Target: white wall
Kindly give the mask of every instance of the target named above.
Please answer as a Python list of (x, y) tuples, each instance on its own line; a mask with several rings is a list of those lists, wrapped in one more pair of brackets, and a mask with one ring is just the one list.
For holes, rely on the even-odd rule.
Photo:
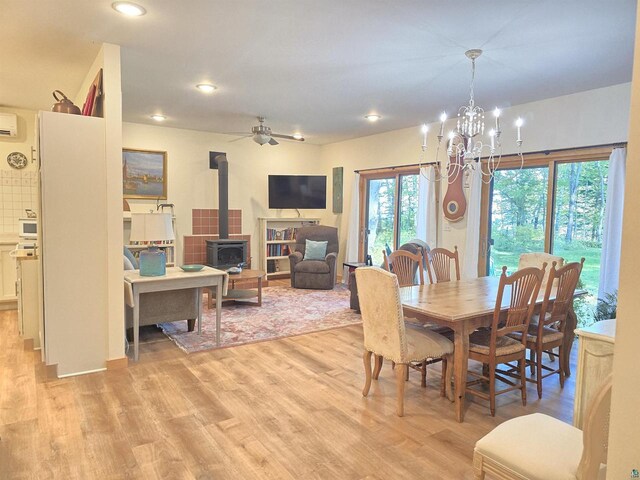
[(116, 359), (124, 357), (124, 342), (123, 338), (124, 318), (124, 304), (122, 290), (123, 267), (122, 260), (122, 237), (123, 233), (122, 210), (122, 108), (120, 54), (120, 47), (112, 44), (103, 44), (92, 65), (89, 69), (75, 98), (75, 103), (81, 107), (85, 100), (90, 87), (100, 69), (103, 68), (103, 108), (106, 144), (105, 148), (106, 190), (107, 201), (105, 211), (99, 213), (105, 217), (107, 228), (106, 248), (107, 252), (107, 283), (108, 335), (106, 340), (108, 345), (108, 359)]
[[(251, 235), (252, 262), (258, 262), (259, 234), (259, 217), (266, 216), (289, 217), (298, 215), (292, 210), (268, 210), (268, 187), (267, 182), (269, 174), (326, 174), (320, 159), (320, 146), (283, 141), (277, 146), (260, 146), (249, 138), (229, 143), (239, 137), (212, 133), (130, 123), (123, 123), (123, 147), (129, 148), (167, 151), (168, 187), (168, 199), (162, 203), (175, 203), (177, 247), (177, 264), (182, 262), (182, 236), (192, 234), (192, 209), (217, 208), (218, 204), (217, 171), (209, 169), (209, 151), (226, 152), (229, 163), (229, 209), (242, 209), (242, 233)], [(156, 208), (156, 201), (128, 200), (132, 211), (145, 211)], [(301, 210), (301, 214), (308, 217), (324, 215), (323, 211)]]
[[(0, 233), (17, 235), (17, 219), (26, 215), (24, 210), (28, 208), (37, 212), (38, 208), (37, 179), (37, 163), (31, 161), (32, 157), (31, 147), (35, 147), (35, 111), (4, 107), (0, 107), (0, 113), (11, 113), (17, 115), (18, 125), (18, 137), (0, 137)], [(7, 156), (13, 152), (19, 152), (25, 155), (29, 161), (25, 169), (17, 170), (9, 166), (7, 162)]]
[[(523, 134), (523, 152), (530, 152), (604, 144), (626, 141), (628, 133), (630, 83), (519, 105), (503, 110), (502, 119), (504, 154), (515, 153), (515, 128), (512, 124), (519, 115), (524, 119)], [(328, 211), (322, 221), (326, 224), (338, 226), (340, 233), (340, 251), (345, 252), (349, 213), (354, 192), (351, 192), (355, 170), (434, 161), (437, 142), (436, 134), (439, 124), (431, 124), (427, 153), (421, 161), (421, 147), (422, 139), (419, 126), (322, 146), (321, 155), (325, 170), (330, 175), (332, 167), (344, 166), (344, 214), (335, 215)], [(441, 215), (439, 219), (439, 246), (452, 249), (455, 244), (464, 256), (466, 219), (451, 224)], [(449, 122), (444, 132), (452, 129), (453, 123)], [(440, 152), (440, 161), (446, 156), (446, 152)], [(442, 189), (441, 194), (442, 199), (447, 189)], [(464, 95), (461, 95), (461, 103), (465, 101)], [(344, 261), (341, 254), (339, 261)]]
[(640, 270), (640, 256), (636, 253), (640, 242), (640, 224), (637, 208), (640, 203), (640, 189), (636, 188), (640, 178), (640, 8), (637, 20), (631, 103), (631, 116), (629, 135), (628, 155), (626, 165), (626, 177), (622, 243), (616, 338), (613, 368), (613, 387), (607, 477), (609, 479), (630, 479), (632, 469), (640, 470), (640, 441), (637, 436), (640, 431), (640, 417), (637, 412), (640, 399), (640, 371), (637, 366), (638, 362), (638, 346), (640, 342), (640, 323), (638, 316), (640, 309), (640, 297), (638, 293), (638, 278)]

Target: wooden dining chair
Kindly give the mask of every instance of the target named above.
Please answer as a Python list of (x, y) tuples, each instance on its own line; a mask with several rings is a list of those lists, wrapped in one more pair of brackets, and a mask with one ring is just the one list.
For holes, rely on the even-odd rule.
[[(507, 267), (503, 266), (498, 289), (491, 329), (476, 330), (469, 337), (469, 358), (488, 366), (482, 373), (468, 372), (477, 379), (467, 383), (468, 387), (488, 382), (489, 393), (478, 389), (467, 388), (467, 392), (484, 399), (489, 400), (491, 415), (495, 417), (495, 399), (496, 395), (520, 389), (523, 406), (526, 406), (525, 347), (526, 337), (516, 340), (509, 335), (518, 332), (522, 334), (527, 331), (534, 309), (540, 286), (546, 267), (546, 262), (541, 269), (532, 267), (519, 270), (508, 277), (506, 273)], [(518, 361), (518, 377), (515, 382), (507, 378), (510, 370), (501, 371), (497, 370), (497, 365)], [(505, 291), (510, 295), (509, 308), (502, 313), (502, 304)], [(496, 391), (496, 378), (510, 386), (500, 391)]]
[[(573, 302), (573, 297), (578, 283), (585, 259), (583, 257), (580, 262), (572, 262), (556, 270), (557, 264), (554, 260), (549, 273), (542, 305), (538, 315), (534, 315), (528, 329), (526, 337), (526, 346), (530, 353), (530, 357), (527, 362), (535, 372), (535, 378), (527, 377), (526, 380), (537, 384), (538, 397), (542, 399), (542, 380), (552, 375), (559, 375), (560, 386), (564, 387), (565, 374), (560, 361), (556, 369), (543, 363), (543, 353), (553, 353), (553, 348), (559, 348), (559, 356), (563, 359), (564, 340), (565, 334), (573, 334), (573, 332), (565, 332), (566, 320)], [(520, 340), (523, 335), (518, 332), (511, 334), (512, 338)], [(551, 301), (551, 295), (555, 289), (555, 299)], [(542, 370), (546, 372), (543, 376)]]
[[(362, 394), (366, 397), (369, 392), (372, 378), (377, 380), (384, 358), (396, 363), (395, 373), (396, 377), (397, 399), (396, 412), (398, 416), (404, 416), (404, 387), (407, 368), (410, 363), (442, 358), (443, 364), (442, 371), (441, 394), (452, 400), (451, 383), (453, 352), (453, 343), (443, 336), (425, 329), (419, 330), (405, 327), (404, 319), (397, 276), (377, 267), (360, 267), (355, 272), (357, 280), (364, 335), (364, 350), (365, 384)], [(376, 355), (375, 369), (372, 374), (371, 361), (372, 355)]]
[(396, 275), (400, 287), (416, 285), (416, 274), (418, 274), (419, 281), (418, 285), (424, 285), (423, 256), (421, 250), (414, 254), (404, 250), (397, 250), (388, 254), (383, 249), (384, 265), (384, 269)]
[(457, 246), (454, 246), (454, 251), (452, 252), (444, 248), (437, 248), (431, 249), (428, 255), (429, 256), (428, 269), (427, 268), (430, 283), (439, 283), (451, 281), (452, 261), (454, 264), (456, 280), (460, 280), (460, 273), (459, 258)]
[(495, 428), (476, 443), (473, 460), (474, 475), (476, 480), (484, 480), (486, 473), (503, 480), (565, 480), (569, 479), (584, 480), (604, 479), (607, 461), (612, 382), (610, 375), (591, 401), (583, 431), (550, 416), (538, 413), (522, 416), (508, 420)]

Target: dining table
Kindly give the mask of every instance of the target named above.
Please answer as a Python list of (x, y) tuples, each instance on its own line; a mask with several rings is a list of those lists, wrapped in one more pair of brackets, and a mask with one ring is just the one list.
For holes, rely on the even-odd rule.
[[(491, 326), (495, 309), (500, 278), (488, 276), (478, 278), (423, 285), (400, 287), (400, 295), (405, 319), (412, 318), (423, 324), (434, 325), (450, 328), (454, 333), (454, 396), (456, 417), (459, 423), (464, 420), (466, 387), (469, 351), (469, 335), (478, 328)], [(573, 334), (567, 334), (564, 339), (563, 357), (558, 359), (566, 375), (570, 376), (569, 357), (574, 338)], [(578, 321), (572, 306), (565, 324), (565, 332), (573, 332)], [(501, 311), (507, 310), (510, 302), (510, 286), (506, 286), (502, 300)], [(540, 292), (536, 300), (538, 311), (544, 299), (544, 292)], [(550, 301), (556, 297), (553, 290)], [(578, 295), (583, 292), (577, 291)]]

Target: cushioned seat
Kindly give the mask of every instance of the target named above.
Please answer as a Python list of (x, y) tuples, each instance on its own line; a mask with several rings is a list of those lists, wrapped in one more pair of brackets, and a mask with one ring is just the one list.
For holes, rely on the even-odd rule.
[(407, 360), (413, 362), (420, 362), (425, 359), (441, 358), (445, 354), (449, 354), (453, 353), (453, 343), (445, 337), (428, 329), (411, 327), (407, 324), (405, 329), (407, 345)]
[[(489, 355), (489, 349), (491, 337), (491, 330), (479, 330), (472, 333), (469, 340), (469, 350), (484, 355)], [(524, 351), (525, 347), (522, 342), (506, 336), (501, 336), (496, 338), (496, 355), (501, 356), (516, 353), (520, 351)]]
[[(542, 339), (543, 343), (547, 343), (557, 341), (563, 339), (564, 335), (563, 333), (555, 329), (547, 327), (543, 327), (543, 334)], [(538, 334), (538, 324), (530, 324), (528, 328), (527, 337), (527, 342), (536, 342)], [(519, 342), (521, 341), (522, 334), (519, 331), (510, 335), (511, 337)]]
[(295, 265), (294, 270), (297, 273), (329, 273), (330, 269), (329, 265), (326, 261), (322, 260), (307, 260), (299, 263)]
[[(575, 480), (583, 449), (583, 438), (582, 431), (572, 426), (546, 415), (537, 413), (512, 419), (500, 425), (476, 443), (476, 451), (484, 456), (489, 457), (503, 466), (515, 471), (525, 478), (533, 480)], [(542, 437), (545, 441), (541, 442)]]

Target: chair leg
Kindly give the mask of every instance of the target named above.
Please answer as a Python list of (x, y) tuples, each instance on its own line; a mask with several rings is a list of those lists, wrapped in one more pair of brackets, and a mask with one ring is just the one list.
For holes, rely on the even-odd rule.
[(409, 369), (407, 365), (407, 368), (405, 370), (405, 381), (409, 381)]
[(396, 414), (400, 417), (404, 416), (404, 394), (406, 370), (409, 368), (406, 364), (398, 364), (396, 370), (397, 401)]
[(491, 416), (495, 416), (495, 409), (496, 411), (495, 402), (496, 398), (495, 389), (495, 373), (496, 367), (495, 363), (489, 363), (489, 382), (490, 408)]
[(536, 377), (537, 391), (539, 399), (542, 399), (542, 364), (543, 352), (540, 346), (537, 353), (536, 372)]
[(426, 388), (427, 365), (427, 364), (426, 360), (422, 362), (421, 369), (422, 367), (421, 374), (421, 387)]
[(189, 319), (187, 320), (188, 328), (188, 332), (193, 332), (195, 328), (195, 319)]
[[(564, 370), (560, 364), (559, 366), (558, 371), (559, 375), (560, 383), (561, 388), (564, 388), (565, 374)], [(564, 348), (562, 344), (559, 348), (559, 358), (563, 358)]]
[(374, 365), (373, 376), (372, 374), (373, 379), (378, 380), (379, 376), (379, 374), (383, 365), (383, 357), (380, 355), (375, 355), (374, 358)]
[(526, 363), (524, 357), (518, 360), (518, 364), (520, 373), (521, 393), (522, 397), (522, 403), (525, 407), (527, 402), (526, 393)]
[(454, 399), (452, 388), (452, 381), (451, 381), (453, 374), (453, 354), (442, 357), (442, 374), (443, 390), (442, 395), (448, 397), (446, 398), (453, 403)]
[(365, 372), (365, 384), (363, 390), (362, 395), (366, 397), (368, 395), (371, 383), (372, 372), (371, 369), (371, 360), (372, 352), (365, 350), (363, 357)]
[(474, 480), (485, 480), (485, 473), (483, 467), (483, 458), (481, 454), (474, 452), (473, 462), (474, 474)]
[(529, 352), (530, 370), (530, 374), (533, 376), (535, 373), (536, 353), (534, 349), (530, 349)]

